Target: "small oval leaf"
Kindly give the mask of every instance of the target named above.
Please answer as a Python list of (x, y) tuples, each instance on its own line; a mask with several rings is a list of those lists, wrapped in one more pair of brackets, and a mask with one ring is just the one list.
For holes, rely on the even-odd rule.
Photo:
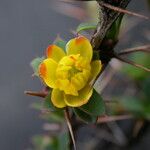
[(39, 76), (38, 69), (39, 65), (41, 64), (44, 59), (44, 57), (38, 57), (34, 59), (33, 59), (30, 64), (33, 69), (34, 73), (34, 75)]
[(92, 96), (87, 104), (83, 105), (84, 106), (79, 107), (79, 109), (93, 116), (97, 116), (102, 115), (105, 113), (105, 106), (102, 98), (98, 92), (94, 89), (93, 92)]
[(96, 116), (92, 116), (86, 113), (78, 108), (74, 108), (74, 111), (77, 116), (83, 121), (87, 123), (96, 123), (97, 117)]
[(65, 50), (66, 48), (65, 49), (66, 45), (66, 41), (65, 41), (60, 38), (56, 38), (56, 41), (55, 39), (54, 44), (61, 48), (65, 51), (67, 50)]
[(94, 50), (93, 53), (92, 61), (93, 60), (99, 60), (100, 59), (99, 55), (99, 51)]
[(77, 28), (76, 30), (78, 33), (82, 31), (87, 30), (96, 29), (97, 25), (98, 24), (90, 23), (81, 23)]
[(111, 39), (115, 41), (119, 38), (118, 37), (119, 33), (122, 20), (123, 16), (124, 15), (120, 15), (111, 26), (109, 30), (107, 32), (105, 38), (107, 39)]

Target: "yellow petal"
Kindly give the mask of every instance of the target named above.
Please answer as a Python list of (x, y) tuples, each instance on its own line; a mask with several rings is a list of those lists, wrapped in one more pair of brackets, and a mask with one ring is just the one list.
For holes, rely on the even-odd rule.
[(90, 80), (94, 81), (100, 72), (102, 68), (102, 65), (100, 60), (96, 60), (92, 62), (91, 63), (91, 75), (89, 80), (92, 81)]
[(92, 57), (92, 47), (88, 39), (82, 36), (79, 36), (79, 37), (72, 39), (67, 43), (66, 47), (67, 55), (75, 54), (79, 54), (83, 57), (90, 61), (91, 61)]
[(85, 70), (82, 71), (84, 72), (78, 73), (71, 78), (71, 82), (74, 86), (76, 89), (76, 90), (80, 90), (86, 85), (89, 78), (90, 72), (91, 71)]
[(58, 108), (62, 108), (66, 106), (65, 102), (64, 101), (64, 92), (61, 91), (57, 89), (53, 89), (52, 92), (51, 96), (51, 100), (54, 106)]
[(68, 79), (58, 79), (56, 82), (56, 84), (59, 89), (59, 90), (64, 91), (65, 94), (78, 95), (78, 91), (76, 89), (73, 85), (73, 84), (70, 83)]
[(57, 87), (55, 86), (56, 76), (57, 63), (52, 59), (48, 58), (49, 59), (46, 59), (40, 64), (39, 69), (39, 74), (40, 76), (46, 84), (48, 86), (52, 88), (53, 88)]
[(65, 100), (64, 98), (66, 105), (73, 107), (78, 107), (82, 106), (82, 105), (87, 103), (92, 95), (93, 89), (92, 90), (91, 86), (87, 85), (87, 86), (83, 88), (83, 89), (79, 91), (79, 95), (77, 96), (69, 95), (65, 95)]
[(49, 58), (51, 58), (57, 62), (59, 62), (61, 58), (65, 56), (65, 52), (59, 47), (55, 45), (49, 45), (46, 50), (46, 56)]

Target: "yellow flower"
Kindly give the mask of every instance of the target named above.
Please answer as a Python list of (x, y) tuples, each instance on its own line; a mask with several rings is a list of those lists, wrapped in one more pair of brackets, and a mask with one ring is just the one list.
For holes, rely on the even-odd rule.
[(92, 95), (93, 89), (91, 84), (95, 80), (101, 69), (101, 61), (98, 60), (92, 61), (93, 50), (89, 40), (82, 36), (69, 40), (66, 46), (66, 53), (59, 47), (55, 45), (51, 45), (47, 48), (46, 53), (47, 59), (46, 59), (40, 64), (39, 69), (39, 74), (41, 78), (42, 78), (46, 85), (53, 89), (51, 95), (51, 100), (54, 106), (59, 107), (57, 108), (62, 108), (66, 106), (77, 107), (87, 103)]

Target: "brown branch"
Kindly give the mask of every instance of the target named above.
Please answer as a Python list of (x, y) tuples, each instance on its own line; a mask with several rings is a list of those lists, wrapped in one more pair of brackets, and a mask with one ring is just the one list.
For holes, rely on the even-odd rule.
[(115, 11), (119, 11), (118, 12), (126, 14), (131, 15), (145, 19), (149, 19), (149, 17), (143, 15), (133, 12), (127, 10), (114, 6), (111, 5), (103, 2), (101, 1), (98, 3), (102, 6), (106, 7)]
[(136, 52), (145, 52), (150, 53), (150, 45), (143, 45), (145, 46), (141, 46), (132, 48), (126, 49), (116, 55), (120, 55), (119, 56), (128, 54)]
[(106, 116), (98, 117), (97, 123), (104, 123), (114, 121), (116, 121), (128, 119), (132, 119), (134, 117), (131, 115), (119, 115), (117, 116)]
[(44, 98), (48, 95), (44, 92), (38, 92), (28, 91), (24, 91), (25, 94), (32, 96), (40, 97)]
[[(102, 42), (107, 32), (113, 23), (118, 17), (121, 13), (117, 11), (111, 10), (113, 9), (106, 8), (106, 7), (101, 5), (101, 3), (102, 1), (106, 2), (106, 0), (103, 0), (99, 1), (97, 0), (97, 3), (100, 5), (100, 13), (99, 11), (100, 16), (99, 20), (100, 20), (97, 26), (97, 30), (96, 28), (94, 35), (92, 36), (91, 43), (93, 47), (95, 50), (99, 50), (99, 49), (102, 44)], [(112, 4), (117, 3), (117, 6), (120, 8), (124, 9), (126, 8), (128, 4), (131, 0), (119, 0), (118, 2), (114, 2), (113, 0), (108, 2), (110, 3), (108, 4), (114, 5)]]
[(131, 65), (144, 70), (145, 71), (150, 72), (150, 69), (141, 65), (142, 64), (138, 64), (130, 60), (128, 60), (118, 56), (119, 55), (115, 55), (114, 57), (119, 60), (123, 62), (127, 63)]
[(69, 111), (67, 107), (66, 107), (64, 111), (64, 113), (67, 124), (71, 137), (73, 143), (74, 149), (74, 150), (78, 150), (76, 148), (76, 145), (73, 131), (72, 127), (71, 122)]

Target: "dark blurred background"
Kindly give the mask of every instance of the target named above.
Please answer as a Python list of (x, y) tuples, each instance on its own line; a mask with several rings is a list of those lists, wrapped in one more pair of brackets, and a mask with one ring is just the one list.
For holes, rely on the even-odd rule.
[[(8, 0), (0, 0), (0, 52), (1, 50), (0, 59), (0, 66), (1, 70), (0, 77), (0, 150), (22, 150), (26, 149), (31, 146), (31, 137), (36, 134), (42, 133), (42, 125), (43, 121), (39, 117), (39, 112), (34, 110), (30, 107), (33, 102), (41, 100), (35, 98), (24, 95), (24, 90), (39, 90), (42, 88), (42, 84), (40, 83), (39, 79), (30, 77), (33, 73), (31, 68), (29, 65), (31, 60), (37, 56), (42, 56), (44, 51), (48, 44), (52, 43), (58, 33), (65, 39), (68, 40), (71, 36), (70, 29), (74, 29), (80, 22), (76, 20), (63, 15), (53, 10), (51, 0)], [(129, 7), (130, 9), (143, 12), (147, 9), (146, 1), (133, 0)], [(138, 35), (144, 27), (145, 23), (142, 23), (140, 26), (134, 29), (130, 33), (133, 37), (135, 41), (139, 41), (148, 42)], [(132, 46), (133, 42), (129, 44), (128, 47)], [(138, 29), (141, 27), (141, 30)]]

